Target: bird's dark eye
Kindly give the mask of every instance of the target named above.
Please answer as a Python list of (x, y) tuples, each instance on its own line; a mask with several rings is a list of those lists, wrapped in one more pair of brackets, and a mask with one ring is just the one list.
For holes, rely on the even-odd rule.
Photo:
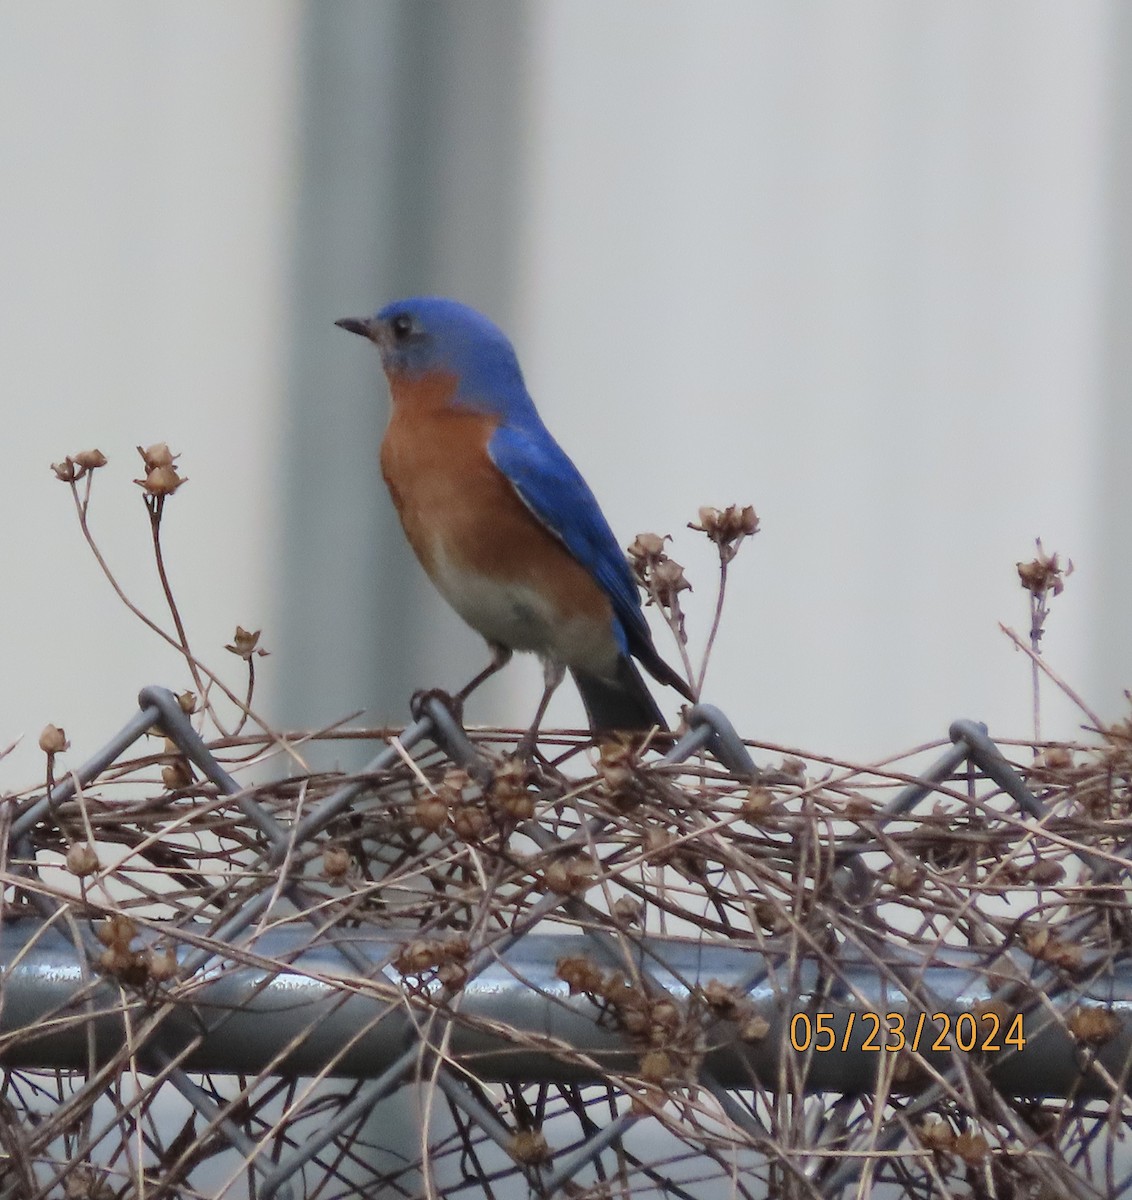
[(403, 313), (395, 316), (391, 322), (391, 329), (395, 339), (398, 341), (405, 341), (413, 331), (413, 319), (407, 314)]

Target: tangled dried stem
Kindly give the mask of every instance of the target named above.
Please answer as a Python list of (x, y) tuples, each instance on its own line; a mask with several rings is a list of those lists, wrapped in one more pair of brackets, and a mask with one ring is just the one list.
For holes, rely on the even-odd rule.
[[(873, 1176), (957, 1196), (972, 1165), (1022, 1186), (1040, 1152), (1047, 1168), (1094, 1169), (1073, 1147), (1120, 1130), (1132, 1113), (1121, 1091), (1105, 1100), (1011, 1102), (1017, 1123), (1042, 1132), (1027, 1158), (997, 1103), (988, 1103), (978, 1054), (955, 1056), (958, 1073), (895, 1151), (876, 1147), (874, 1106), (898, 1115), (908, 1093), (928, 1090), (941, 1062), (895, 1061), (873, 1081), (870, 1103), (847, 1100), (821, 1120), (829, 1100), (803, 1095), (821, 1055), (783, 1052), (790, 1031), (772, 1025), (743, 989), (714, 977), (685, 977), (688, 945), (769, 964), (769, 983), (813, 1020), (839, 988), (855, 986), (841, 962), (871, 956), (895, 993), (910, 986), (900, 966), (964, 952), (991, 992), (1016, 974), (1012, 956), (1025, 951), (1071, 990), (1121, 955), (1128, 930), (1116, 892), (1083, 887), (1082, 860), (1121, 858), (1132, 826), (1132, 741), (1116, 733), (1100, 747), (1050, 745), (1020, 770), (1050, 811), (1044, 822), (1021, 816), (998, 789), (972, 777), (945, 780), (919, 808), (881, 827), (876, 816), (938, 746), (880, 766), (855, 766), (776, 747), (755, 748), (766, 764), (756, 779), (736, 779), (700, 761), (673, 768), (593, 752), (587, 741), (565, 739), (552, 769), (519, 768), (509, 751), (518, 731), (479, 731), (472, 736), (494, 772), (481, 784), (434, 754), (374, 777), (296, 776), (248, 785), (244, 796), (284, 823), (351, 781), (364, 787), (346, 814), (289, 853), (290, 901), (233, 946), (210, 933), (280, 885), (243, 807), (204, 781), (168, 789), (166, 749), (121, 763), (34, 828), (3, 876), (9, 922), (39, 913), (33, 895), (62, 904), (67, 924), (94, 928), (102, 948), (86, 996), (111, 983), (136, 1037), (89, 1070), (100, 1087), (81, 1087), (84, 1074), (7, 1069), (6, 1096), (30, 1098), (49, 1086), (56, 1097), (50, 1121), (33, 1122), (25, 1110), (9, 1127), (44, 1196), (80, 1167), (102, 1186), (173, 1196), (206, 1167), (237, 1175), (243, 1161), (217, 1127), (186, 1140), (154, 1111), (167, 1090), (144, 1053), (164, 1014), (192, 1007), (200, 981), (179, 971), (172, 949), (209, 948), (218, 959), (301, 976), (312, 969), (302, 958), (273, 959), (272, 933), (292, 929), (297, 947), (325, 945), (329, 930), (375, 935), (388, 948), (382, 982), (365, 985), (387, 1021), (408, 1012), (422, 1062), (451, 1060), (446, 1039), (483, 1026), (484, 1012), (462, 996), (497, 947), (530, 927), (574, 934), (575, 949), (555, 962), (563, 995), (625, 1048), (625, 1056), (595, 1068), (593, 1051), (493, 1017), (490, 1034), (519, 1053), (542, 1055), (557, 1065), (546, 1081), (504, 1082), (463, 1058), (458, 1069), (511, 1131), (510, 1167), (493, 1157), (483, 1129), (435, 1101), (416, 1156), (390, 1144), (372, 1183), (419, 1195), (425, 1167), (447, 1188), (469, 1171), (494, 1178), (554, 1162), (572, 1141), (615, 1114), (655, 1123), (650, 1160), (619, 1155), (622, 1193), (648, 1194), (652, 1180), (745, 1170), (741, 1193), (755, 1195), (775, 1177), (806, 1196), (805, 1169), (841, 1144), (874, 1157)], [(312, 1083), (264, 1072), (246, 1077), (202, 1076), (199, 1081), (249, 1138), (298, 1147), (322, 1118), (348, 1104), (359, 1085), (330, 1073)], [(735, 1043), (775, 1049), (779, 1066), (732, 1094), (765, 1132), (758, 1137), (705, 1086), (722, 1047)], [(1082, 1001), (1056, 1015), (1085, 1056), (1094, 1056), (1120, 1032), (1109, 1012)], [(228, 770), (252, 780), (274, 740), (244, 735), (212, 744)], [(362, 1121), (341, 1131), (307, 1168), (331, 1180), (369, 1134)], [(320, 964), (319, 982), (345, 999), (359, 988), (357, 974)], [(96, 1126), (123, 1151), (94, 1157), (82, 1131)], [(143, 1121), (149, 1150), (138, 1159), (124, 1151)], [(81, 1002), (55, 1018), (82, 1028), (90, 1013)], [(803, 964), (818, 961), (829, 977), (816, 993)], [(665, 971), (686, 979), (686, 992), (657, 986)], [(389, 738), (389, 732), (343, 731), (333, 736)]]

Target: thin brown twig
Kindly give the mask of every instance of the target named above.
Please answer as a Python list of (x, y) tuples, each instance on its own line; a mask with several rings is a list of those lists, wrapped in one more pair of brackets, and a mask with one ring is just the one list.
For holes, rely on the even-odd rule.
[(1007, 635), (1017, 648), (1030, 657), (1034, 669), (1039, 670), (1050, 678), (1055, 684), (1088, 718), (1093, 729), (1103, 734), (1105, 726), (1100, 718), (1074, 689), (1057, 673), (1048, 665), (1043, 656), (1037, 653), (1011, 628), (1000, 622), (999, 627), (1002, 632)]
[(70, 485), (78, 516), (80, 529), (85, 541), (100, 569), (118, 598), (133, 616), (186, 659), (195, 680), (200, 675), (208, 680), (210, 685), (219, 688), (232, 703), (260, 726), (281, 748), (290, 754), (290, 749), (283, 738), (273, 730), (269, 723), (255, 711), (245, 706), (244, 701), (238, 696), (213, 672), (201, 661), (189, 653), (185, 645), (165, 630), (132, 601), (119, 583), (97, 544), (89, 525), (87, 511), (89, 496), (86, 504), (79, 498), (77, 486), (72, 480)]
[(227, 732), (215, 708), (208, 700), (203, 680), (194, 655), (190, 649), (186, 630), (169, 579), (165, 564), (161, 536), (162, 519), (166, 497), (162, 495), (152, 496), (146, 495), (144, 499), (150, 522), (152, 542), (157, 573), (177, 635), (174, 640), (189, 669), (196, 689), (219, 731), (223, 734)]
[(719, 581), (714, 612), (701, 662), (701, 666), (695, 685), (696, 696), (702, 695), (706, 676), (716, 638), (721, 625), (728, 575), (729, 558), (721, 554), (720, 560)]

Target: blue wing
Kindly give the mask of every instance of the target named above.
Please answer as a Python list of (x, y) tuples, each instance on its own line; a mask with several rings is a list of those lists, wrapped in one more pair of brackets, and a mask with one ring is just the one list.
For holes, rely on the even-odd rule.
[(519, 427), (500, 425), (489, 439), (487, 450), (493, 462), (513, 485), (526, 506), (591, 573), (610, 598), (617, 619), (615, 632), (624, 653), (639, 653), (639, 647), (651, 647), (651, 637), (642, 610), (639, 594), (625, 555), (581, 474), (543, 426)]

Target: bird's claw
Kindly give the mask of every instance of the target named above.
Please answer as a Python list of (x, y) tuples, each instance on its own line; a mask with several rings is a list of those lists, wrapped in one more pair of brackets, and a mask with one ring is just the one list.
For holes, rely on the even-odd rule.
[(514, 753), (516, 758), (538, 771), (551, 768), (551, 762), (538, 746), (538, 730), (528, 729), (517, 741)]
[(409, 704), (410, 712), (414, 720), (420, 720), (427, 717), (426, 705), (431, 701), (435, 700), (442, 704), (448, 711), (457, 724), (463, 726), (463, 717), (464, 701), (461, 696), (455, 695), (438, 688), (416, 690), (412, 695)]

